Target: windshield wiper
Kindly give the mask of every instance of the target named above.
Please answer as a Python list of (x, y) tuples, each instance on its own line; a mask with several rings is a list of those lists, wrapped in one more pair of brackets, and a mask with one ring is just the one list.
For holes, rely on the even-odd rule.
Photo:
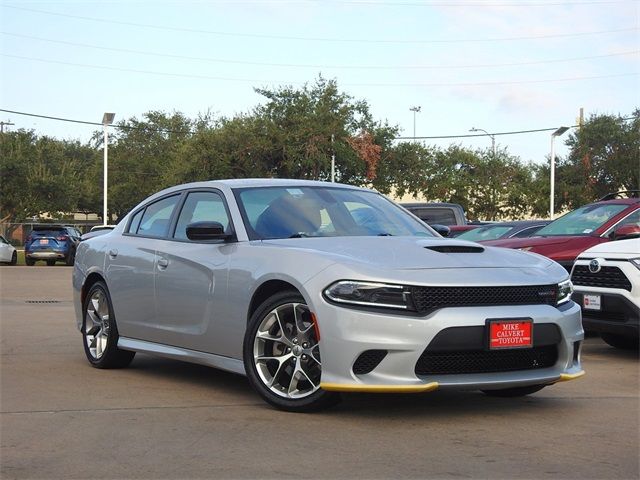
[(288, 238), (307, 238), (311, 236), (303, 232), (297, 232), (299, 233), (295, 233), (289, 236)]
[(382, 233), (377, 234), (377, 236), (392, 236), (394, 235), (386, 232), (382, 232)]

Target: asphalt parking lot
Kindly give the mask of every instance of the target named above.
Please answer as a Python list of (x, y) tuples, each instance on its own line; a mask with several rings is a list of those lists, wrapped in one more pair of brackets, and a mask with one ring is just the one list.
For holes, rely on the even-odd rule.
[(519, 399), (490, 398), (475, 392), (437, 392), (413, 395), (348, 395), (337, 408), (318, 414), (292, 414), (273, 410), (254, 394), (244, 378), (205, 367), (139, 355), (126, 370), (95, 370), (87, 364), (74, 320), (69, 267), (0, 267), (0, 477), (5, 478), (586, 478), (639, 478), (639, 375), (637, 354), (615, 350), (596, 338), (587, 339), (582, 358), (587, 374), (581, 379), (552, 386), (532, 396)]

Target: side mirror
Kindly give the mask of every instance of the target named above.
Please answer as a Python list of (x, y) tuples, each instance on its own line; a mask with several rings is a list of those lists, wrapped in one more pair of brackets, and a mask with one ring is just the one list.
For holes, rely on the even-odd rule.
[(196, 222), (188, 224), (186, 228), (186, 235), (189, 240), (198, 241), (229, 240), (234, 235), (225, 233), (224, 228), (221, 223), (212, 221), (203, 221), (201, 222)]
[(444, 237), (448, 237), (450, 233), (450, 228), (447, 226), (439, 224), (430, 224), (430, 227), (434, 229), (437, 233)]
[(626, 239), (636, 238), (640, 237), (640, 225), (634, 224), (624, 224), (615, 229), (613, 233), (613, 240), (617, 240)]

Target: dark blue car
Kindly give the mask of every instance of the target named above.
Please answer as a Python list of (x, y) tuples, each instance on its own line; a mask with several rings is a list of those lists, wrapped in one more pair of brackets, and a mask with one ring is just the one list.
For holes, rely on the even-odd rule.
[(81, 233), (75, 228), (71, 226), (55, 225), (35, 225), (32, 231), (27, 238), (25, 244), (25, 261), (27, 265), (32, 266), (39, 260), (46, 261), (47, 265), (52, 266), (59, 260), (63, 261), (68, 265), (73, 265), (75, 258), (76, 248), (80, 241)]

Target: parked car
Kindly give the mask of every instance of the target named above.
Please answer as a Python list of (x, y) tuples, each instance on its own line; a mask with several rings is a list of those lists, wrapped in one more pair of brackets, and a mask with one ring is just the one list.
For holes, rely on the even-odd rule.
[(582, 307), (584, 328), (589, 331), (598, 332), (605, 342), (617, 348), (639, 349), (640, 299), (640, 238), (603, 243), (588, 249), (580, 254), (575, 263), (571, 276), (575, 289), (574, 298)]
[(246, 375), (254, 389), (270, 404), (289, 411), (311, 411), (336, 403), (340, 392), (424, 392), (436, 389), (479, 389), (490, 395), (509, 397), (530, 394), (546, 386), (583, 375), (579, 353), (583, 335), (579, 306), (572, 301), (569, 274), (556, 263), (536, 255), (442, 238), (403, 209), (374, 191), (338, 184), (296, 180), (257, 179), (201, 182), (166, 189), (141, 202), (110, 232), (79, 244), (73, 275), (76, 320), (88, 362), (98, 368), (125, 367), (138, 351), (212, 366)]
[(428, 224), (434, 224), (447, 226), (462, 225), (466, 225), (467, 221), (463, 207), (459, 204), (438, 202), (418, 202), (414, 203), (401, 203), (400, 205)]
[(98, 225), (92, 227), (89, 232), (86, 233), (81, 236), (81, 241), (87, 240), (87, 239), (102, 235), (112, 230), (116, 226), (112, 225)]
[(15, 248), (5, 239), (5, 237), (0, 235), (0, 263), (3, 263), (11, 265), (16, 265), (17, 261), (17, 252)]
[(550, 223), (550, 220), (525, 220), (521, 221), (502, 222), (479, 226), (478, 228), (461, 233), (457, 238), (470, 241), (481, 242), (505, 238), (526, 238), (533, 235), (544, 226)]
[(25, 241), (25, 263), (29, 266), (35, 265), (35, 262), (41, 260), (45, 261), (47, 265), (52, 266), (59, 260), (63, 261), (68, 265), (73, 265), (76, 253), (77, 247), (80, 241), (81, 233), (75, 228), (71, 226), (57, 225), (44, 225), (35, 225)]
[(622, 196), (621, 192), (609, 195), (602, 200), (578, 208), (557, 219), (539, 230), (533, 237), (521, 239), (501, 239), (484, 242), (485, 245), (504, 247), (534, 252), (549, 257), (562, 265), (570, 272), (576, 258), (583, 251), (595, 245), (613, 240), (621, 240), (634, 233), (640, 224), (640, 198), (637, 197), (638, 191), (628, 192), (631, 198), (617, 198)]

